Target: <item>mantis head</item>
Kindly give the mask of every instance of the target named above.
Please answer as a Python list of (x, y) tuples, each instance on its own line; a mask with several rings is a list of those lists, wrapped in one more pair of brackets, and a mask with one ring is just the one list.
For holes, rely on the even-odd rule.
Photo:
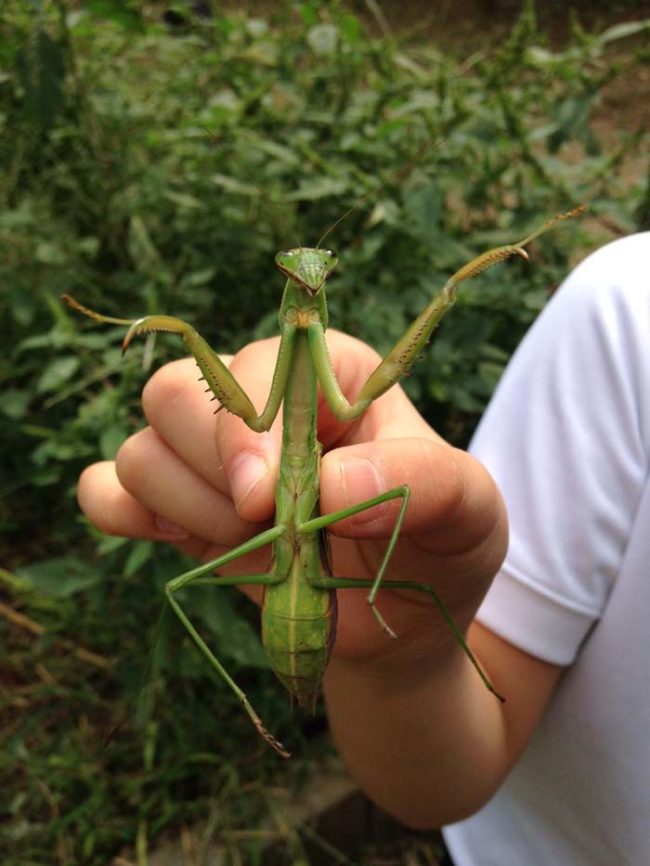
[(338, 258), (335, 253), (329, 250), (313, 248), (306, 248), (302, 247), (280, 252), (275, 257), (276, 266), (285, 276), (307, 291), (312, 296), (317, 295), (331, 272), (338, 262)]

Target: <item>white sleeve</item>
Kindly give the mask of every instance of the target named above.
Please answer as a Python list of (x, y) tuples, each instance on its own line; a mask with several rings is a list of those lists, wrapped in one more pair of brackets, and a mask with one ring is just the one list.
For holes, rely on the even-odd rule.
[(512, 360), (474, 438), (471, 450), (493, 475), (505, 498), (512, 531), (507, 559), (478, 612), (478, 619), (495, 633), (534, 656), (560, 665), (570, 665), (590, 627), (599, 619), (619, 570), (648, 471), (650, 447), (650, 234), (646, 232), (615, 241), (587, 258), (565, 281), (527, 335)]

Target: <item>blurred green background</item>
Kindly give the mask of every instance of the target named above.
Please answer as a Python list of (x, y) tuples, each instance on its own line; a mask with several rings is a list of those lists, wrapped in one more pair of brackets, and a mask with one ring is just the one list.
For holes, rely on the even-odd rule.
[[(168, 616), (159, 624), (162, 583), (185, 567), (179, 554), (152, 544), (101, 538), (84, 523), (73, 500), (76, 477), (87, 463), (112, 456), (127, 434), (141, 425), (139, 391), (155, 367), (182, 353), (176, 341), (163, 338), (120, 357), (121, 328), (95, 326), (61, 305), (63, 291), (108, 314), (131, 318), (160, 311), (188, 319), (222, 352), (274, 333), (283, 280), (272, 265), (276, 250), (316, 242), (350, 207), (358, 206), (327, 238), (342, 260), (328, 288), (332, 324), (386, 351), (452, 271), (484, 248), (519, 238), (551, 215), (584, 201), (589, 216), (546, 236), (531, 249), (533, 265), (512, 261), (469, 284), (405, 386), (426, 417), (455, 443), (466, 443), (514, 347), (569, 267), (601, 242), (650, 226), (650, 193), (647, 126), (650, 119), (650, 26), (637, 3), (544, 3), (539, 20), (533, 3), (396, 4), (371, 2), (250, 3), (248, 13), (234, 4), (105, 0), (4, 0), (0, 13), (0, 313), (5, 348), (0, 359), (0, 584), (1, 682), (0, 839), (13, 864), (145, 864), (161, 838), (175, 838), (209, 818), (200, 841), (228, 838), (226, 863), (264, 863), (260, 839), (231, 833), (270, 821), (283, 845), (282, 863), (308, 863), (300, 832), (284, 834), (273, 817), (271, 785), (299, 786), (310, 773), (309, 759), (330, 755), (323, 719), (292, 715), (285, 694), (265, 668), (256, 634), (257, 612), (230, 591), (188, 596), (187, 605), (270, 727), (298, 756), (286, 766), (255, 738), (251, 725)], [(370, 853), (333, 855), (330, 862), (375, 862)]]

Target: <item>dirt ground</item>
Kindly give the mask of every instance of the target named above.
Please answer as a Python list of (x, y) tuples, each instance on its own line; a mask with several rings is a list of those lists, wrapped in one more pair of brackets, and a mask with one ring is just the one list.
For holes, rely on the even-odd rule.
[[(526, 0), (348, 0), (346, 6), (378, 32), (389, 33), (405, 44), (429, 42), (455, 54), (469, 54), (479, 50), (488, 50), (506, 37), (520, 16)], [(548, 39), (551, 48), (560, 48), (568, 40), (574, 20), (588, 32), (598, 32), (616, 24), (650, 19), (650, 0), (537, 0), (534, 5), (539, 26)], [(641, 127), (650, 132), (650, 65), (643, 70), (621, 76), (607, 88), (601, 107), (598, 132), (610, 127), (632, 132)], [(243, 5), (251, 14), (268, 15), (276, 8), (266, 0), (247, 0)], [(242, 2), (227, 0), (222, 6), (241, 11)], [(629, 46), (623, 42), (621, 48)]]
[[(445, 37), (471, 44), (475, 38), (477, 46), (498, 39), (510, 30), (518, 18), (524, 5), (524, 0), (436, 0), (379, 0), (375, 4), (364, 0), (357, 0), (351, 5), (359, 15), (375, 17), (372, 7), (379, 7), (391, 27), (398, 33), (418, 32), (426, 37), (439, 38), (442, 32)], [(650, 15), (650, 0), (620, 0), (613, 2), (594, 0), (588, 3), (581, 0), (537, 0), (535, 10), (539, 25), (548, 35), (554, 45), (560, 45), (567, 37), (574, 17), (586, 29), (601, 29), (615, 23), (638, 20)]]
[[(389, 28), (401, 39), (409, 41), (429, 41), (455, 53), (476, 51), (495, 45), (509, 33), (519, 17), (523, 4), (522, 0), (417, 0), (410, 2), (385, 0), (375, 3), (359, 0), (355, 5), (357, 13), (375, 21), (375, 26), (382, 26), (371, 10), (377, 7)], [(537, 20), (552, 48), (561, 48), (568, 38), (574, 20), (589, 32), (598, 32), (619, 23), (650, 19), (650, 0), (639, 2), (569, 2), (551, 1), (536, 3)], [(596, 132), (603, 133), (612, 127), (629, 132), (642, 128), (650, 132), (650, 64), (645, 68), (623, 75), (606, 88), (596, 122)], [(623, 41), (621, 47), (628, 47)]]
[[(521, 13), (525, 0), (418, 0), (403, 3), (398, 0), (358, 0), (353, 4), (355, 11), (379, 30), (393, 33), (400, 41), (418, 43), (428, 41), (457, 56), (469, 55), (477, 51), (488, 51), (508, 36)], [(601, 100), (592, 122), (594, 132), (600, 141), (614, 148), (621, 141), (621, 134), (643, 134), (646, 144), (624, 160), (621, 170), (621, 179), (633, 183), (646, 179), (650, 170), (650, 62), (618, 76), (601, 91)], [(538, 25), (545, 35), (551, 49), (560, 50), (569, 38), (575, 21), (587, 32), (600, 32), (616, 24), (646, 20), (650, 23), (650, 0), (613, 2), (597, 0), (587, 3), (580, 0), (538, 0), (536, 7)], [(610, 52), (609, 63), (626, 62), (631, 45), (640, 46), (644, 37), (638, 36), (619, 41), (616, 52)], [(645, 36), (646, 59), (650, 61), (650, 36)], [(567, 149), (563, 157), (570, 159), (571, 155)], [(609, 239), (605, 232), (603, 240)]]

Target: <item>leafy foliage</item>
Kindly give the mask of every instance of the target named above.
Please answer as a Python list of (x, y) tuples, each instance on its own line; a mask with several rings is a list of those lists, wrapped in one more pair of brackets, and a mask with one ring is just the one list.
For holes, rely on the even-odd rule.
[[(590, 34), (577, 27), (567, 48), (550, 50), (528, 8), (504, 45), (457, 60), (428, 44), (403, 47), (395, 37), (373, 37), (362, 21), (337, 3), (286, 4), (269, 20), (232, 13), (202, 18), (176, 3), (180, 25), (168, 27), (136, 3), (90, 0), (84, 3), (6, 0), (0, 22), (0, 276), (5, 350), (0, 361), (3, 554), (18, 570), (3, 572), (6, 595), (28, 618), (7, 623), (3, 669), (8, 716), (0, 765), (8, 841), (39, 858), (56, 849), (57, 862), (103, 863), (123, 845), (144, 843), (179, 818), (178, 797), (189, 799), (181, 814), (190, 821), (199, 796), (221, 797), (223, 826), (241, 819), (241, 805), (225, 808), (224, 793), (273, 771), (230, 695), (210, 678), (201, 660), (166, 618), (148, 666), (164, 581), (184, 567), (177, 553), (112, 539), (92, 542), (76, 514), (72, 488), (82, 466), (109, 457), (139, 421), (138, 392), (151, 370), (151, 345), (120, 360), (118, 329), (89, 326), (60, 304), (64, 290), (110, 314), (128, 317), (163, 311), (190, 320), (223, 352), (275, 331), (282, 278), (271, 269), (278, 248), (315, 243), (349, 208), (355, 208), (326, 239), (342, 256), (329, 293), (332, 323), (386, 350), (452, 271), (483, 248), (520, 238), (548, 216), (582, 200), (590, 204), (592, 220), (549, 235), (534, 249), (532, 270), (516, 262), (470, 283), (406, 386), (429, 418), (456, 440), (464, 443), (520, 337), (573, 261), (598, 240), (646, 226), (650, 189), (643, 171), (635, 182), (623, 170), (643, 142), (639, 133), (602, 142), (591, 123), (604, 88), (619, 74), (648, 61), (647, 22)], [(275, 732), (295, 745), (300, 731), (262, 665), (249, 610), (226, 591), (217, 600), (196, 595), (186, 601)], [(112, 727), (137, 709), (137, 719), (110, 738)], [(156, 364), (181, 350), (165, 341)]]

